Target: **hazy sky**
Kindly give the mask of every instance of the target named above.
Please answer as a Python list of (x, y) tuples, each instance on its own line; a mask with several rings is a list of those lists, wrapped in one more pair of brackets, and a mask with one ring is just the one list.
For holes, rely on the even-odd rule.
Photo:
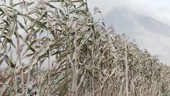
[(118, 7), (123, 7), (129, 9), (130, 9), (135, 12), (139, 14), (145, 15), (149, 15), (156, 19), (161, 21), (164, 22), (168, 23), (170, 26), (170, 0), (88, 0), (89, 6), (92, 11), (95, 6), (99, 7), (103, 14), (104, 15), (105, 15), (110, 12), (113, 8)]
[[(90, 9), (92, 12), (94, 7), (99, 7), (103, 14), (105, 16), (115, 8), (125, 8), (130, 10), (137, 14), (145, 16), (149, 16), (157, 20), (167, 24), (170, 25), (170, 0), (90, 0), (88, 1)], [(170, 37), (165, 35), (163, 34), (165, 33), (159, 34), (157, 34), (153, 32), (144, 32), (140, 34), (142, 36), (136, 37), (139, 40), (137, 41), (142, 43), (138, 44), (140, 47), (145, 48), (152, 54), (154, 55), (158, 55), (161, 61), (162, 62), (166, 64), (170, 65)]]

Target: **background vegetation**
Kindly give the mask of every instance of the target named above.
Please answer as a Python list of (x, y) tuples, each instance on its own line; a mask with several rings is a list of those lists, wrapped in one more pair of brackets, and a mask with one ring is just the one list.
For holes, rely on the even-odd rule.
[[(72, 2), (68, 0), (58, 2), (55, 0), (40, 0), (32, 2), (33, 1), (24, 1), (14, 2), (11, 0), (0, 5), (0, 65), (8, 65), (6, 69), (1, 69), (0, 80), (0, 96), (74, 96), (170, 96), (170, 73), (169, 75), (170, 70), (168, 66), (162, 64), (155, 56), (151, 56), (147, 51), (139, 49), (135, 43), (129, 41), (126, 36), (117, 34), (112, 27), (107, 28), (105, 27), (103, 18), (95, 21), (89, 10), (87, 5), (87, 1), (76, 2)], [(93, 9), (95, 14), (102, 15), (99, 9), (97, 7)], [(45, 68), (41, 67), (45, 65)]]

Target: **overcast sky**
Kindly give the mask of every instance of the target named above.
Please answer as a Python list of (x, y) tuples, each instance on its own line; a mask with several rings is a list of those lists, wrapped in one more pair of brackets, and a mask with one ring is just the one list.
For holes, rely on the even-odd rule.
[(103, 15), (107, 15), (113, 8), (118, 7), (124, 7), (130, 9), (135, 12), (142, 15), (149, 15), (156, 19), (161, 21), (165, 23), (170, 25), (170, 0), (139, 0), (141, 1), (137, 0), (88, 0), (88, 3), (91, 10), (93, 10), (94, 7), (99, 7), (103, 14)]
[[(170, 25), (170, 0), (88, 0), (90, 10), (91, 10), (92, 12), (94, 7), (98, 7), (102, 12), (104, 16), (108, 15), (114, 8), (125, 8), (130, 10), (140, 15), (149, 16), (153, 18), (166, 24)], [(142, 46), (142, 48), (146, 48), (150, 53), (154, 55), (158, 55), (161, 61), (162, 62), (167, 64), (170, 65), (170, 37), (165, 35), (163, 34), (165, 33), (159, 34), (157, 34), (153, 32), (151, 33), (143, 32), (141, 35), (141, 37), (138, 37), (141, 43), (137, 45)]]

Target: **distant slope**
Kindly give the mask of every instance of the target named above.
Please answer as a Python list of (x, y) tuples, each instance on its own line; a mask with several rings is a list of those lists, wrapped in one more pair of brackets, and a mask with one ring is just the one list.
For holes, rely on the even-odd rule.
[(107, 16), (106, 14), (105, 21), (107, 26), (112, 26), (117, 30), (115, 31), (121, 33), (125, 33), (131, 38), (129, 39), (134, 39), (141, 48), (145, 48), (154, 55), (159, 55), (160, 58), (162, 62), (166, 63), (170, 63), (170, 60), (167, 58), (170, 57), (170, 43), (169, 45), (170, 39), (170, 26), (159, 21), (149, 16), (145, 16), (141, 15), (135, 13), (130, 10), (121, 8), (114, 8)]
[(142, 26), (147, 30), (151, 32), (152, 32), (162, 35), (170, 36), (170, 26), (161, 22), (154, 19), (150, 17), (145, 16), (147, 17), (141, 16), (137, 15), (139, 16), (135, 16), (135, 18), (141, 26)]
[[(129, 10), (118, 8), (114, 8), (116, 9), (112, 9), (114, 10), (112, 11), (107, 15), (105, 20), (107, 25), (113, 25), (116, 29), (118, 32), (133, 33), (133, 32), (138, 30), (141, 29), (143, 30), (144, 29), (148, 31), (163, 35), (170, 36), (170, 26), (159, 21), (151, 17), (147, 16), (138, 15)], [(130, 33), (129, 35), (131, 35)]]

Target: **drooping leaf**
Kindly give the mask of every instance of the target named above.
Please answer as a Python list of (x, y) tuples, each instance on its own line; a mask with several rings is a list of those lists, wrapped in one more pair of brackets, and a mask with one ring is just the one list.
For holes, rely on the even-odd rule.
[(14, 64), (14, 62), (6, 55), (4, 55), (4, 59), (6, 63), (7, 63), (9, 67), (14, 68), (15, 68), (16, 64)]

